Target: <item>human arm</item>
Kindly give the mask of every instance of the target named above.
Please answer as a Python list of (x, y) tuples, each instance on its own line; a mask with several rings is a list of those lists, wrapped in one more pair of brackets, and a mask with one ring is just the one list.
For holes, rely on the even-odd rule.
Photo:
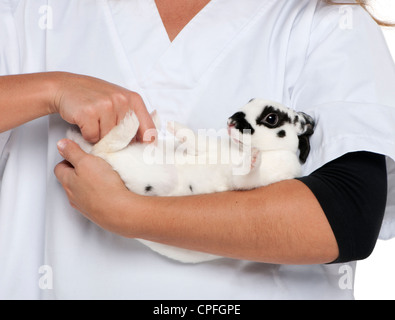
[(0, 76), (0, 133), (9, 130), (34, 119), (50, 114), (59, 113), (65, 121), (79, 126), (84, 137), (88, 141), (95, 143), (112, 129), (125, 115), (130, 109), (134, 110), (140, 121), (141, 125), (138, 136), (141, 140), (146, 129), (155, 127), (146, 109), (143, 101), (140, 96), (136, 93), (102, 80), (86, 76), (63, 72), (49, 72), (47, 73), (40, 73), (6, 76)]
[(0, 133), (14, 128), (22, 124), (51, 113), (51, 105), (49, 92), (53, 92), (55, 89), (53, 83), (46, 74), (31, 74), (27, 75), (0, 76), (0, 112), (2, 116), (0, 118)]
[(171, 197), (167, 198), (139, 196), (128, 191), (116, 173), (101, 159), (83, 153), (76, 144), (64, 139), (59, 149), (62, 155), (72, 163), (64, 162), (56, 167), (55, 172), (66, 191), (71, 204), (88, 218), (105, 229), (127, 237), (144, 239), (234, 258), (273, 263), (306, 264), (341, 262), (366, 258), (372, 252), (378, 236), (385, 208), (387, 187), (385, 157), (377, 154), (366, 152), (349, 153), (329, 163), (301, 180), (288, 180), (250, 191), (221, 193), (186, 197)]
[[(250, 191), (237, 191), (185, 197), (161, 198), (156, 198), (147, 202), (143, 197), (138, 201), (129, 199), (140, 211), (136, 213), (141, 222), (137, 225), (145, 227), (137, 237), (194, 250), (201, 251), (232, 258), (269, 263), (286, 264), (311, 264), (331, 262), (337, 258), (338, 254), (337, 243), (325, 216), (314, 196), (305, 185), (295, 180), (288, 180)], [(127, 225), (133, 232), (134, 219), (130, 219)], [(124, 236), (129, 237), (134, 236), (125, 230)]]

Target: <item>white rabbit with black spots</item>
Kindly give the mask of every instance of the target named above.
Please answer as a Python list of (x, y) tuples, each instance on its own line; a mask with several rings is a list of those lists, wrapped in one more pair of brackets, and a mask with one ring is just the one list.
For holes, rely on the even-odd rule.
[[(197, 134), (179, 123), (169, 123), (167, 129), (173, 139), (163, 139), (151, 144), (130, 143), (136, 134), (139, 127), (139, 121), (134, 113), (129, 113), (121, 123), (115, 127), (100, 141), (95, 146), (85, 141), (79, 132), (68, 130), (68, 138), (78, 143), (83, 150), (107, 161), (120, 176), (130, 191), (147, 196), (178, 196), (238, 190), (247, 190), (267, 185), (276, 182), (297, 177), (301, 174), (301, 165), (305, 162), (310, 150), (309, 138), (314, 133), (314, 120), (306, 114), (292, 110), (276, 102), (259, 99), (253, 99), (227, 120), (228, 135), (214, 138)], [(153, 250), (172, 259), (187, 263), (194, 263), (212, 260), (221, 257), (213, 255), (170, 246), (145, 240), (137, 239)], [(155, 112), (152, 117), (158, 128), (159, 121)]]

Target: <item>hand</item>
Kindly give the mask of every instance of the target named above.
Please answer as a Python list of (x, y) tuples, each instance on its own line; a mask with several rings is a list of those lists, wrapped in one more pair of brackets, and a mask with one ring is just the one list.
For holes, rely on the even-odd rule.
[(105, 229), (119, 234), (123, 233), (122, 227), (124, 227), (121, 216), (123, 203), (130, 200), (135, 195), (127, 189), (118, 174), (113, 170), (109, 164), (100, 158), (85, 153), (77, 144), (70, 140), (65, 139), (58, 142), (58, 146), (59, 152), (66, 160), (58, 164), (55, 168), (55, 175), (65, 190), (71, 206), (79, 211), (86, 217), (98, 225)]
[(78, 125), (85, 140), (95, 144), (102, 138), (116, 125), (123, 119), (128, 111), (133, 110), (136, 114), (140, 123), (140, 127), (137, 136), (137, 141), (143, 141), (144, 132), (149, 129), (155, 129), (155, 126), (151, 118), (141, 97), (136, 93), (121, 87), (102, 80), (86, 76), (60, 72), (54, 74), (56, 86), (52, 108), (53, 113), (58, 112), (64, 120), (72, 124)]

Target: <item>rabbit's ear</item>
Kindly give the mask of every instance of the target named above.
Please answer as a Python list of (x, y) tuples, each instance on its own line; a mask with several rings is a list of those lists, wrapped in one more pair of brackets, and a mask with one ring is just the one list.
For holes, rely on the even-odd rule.
[(315, 122), (312, 117), (302, 112), (298, 112), (299, 119), (300, 123), (300, 131), (298, 135), (299, 141), (299, 149), (300, 153), (299, 155), (299, 159), (301, 163), (305, 163), (310, 152), (311, 147), (310, 146), (310, 138), (314, 132)]

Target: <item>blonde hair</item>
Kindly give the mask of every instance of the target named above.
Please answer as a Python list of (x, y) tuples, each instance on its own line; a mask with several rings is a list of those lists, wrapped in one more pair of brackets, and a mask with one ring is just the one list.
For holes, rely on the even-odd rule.
[(339, 2), (335, 0), (323, 0), (327, 3), (331, 5), (359, 5), (365, 9), (380, 26), (387, 27), (395, 27), (395, 23), (393, 23), (386, 21), (381, 20), (374, 16), (371, 11), (370, 4), (371, 1), (367, 0), (355, 0), (355, 2)]

